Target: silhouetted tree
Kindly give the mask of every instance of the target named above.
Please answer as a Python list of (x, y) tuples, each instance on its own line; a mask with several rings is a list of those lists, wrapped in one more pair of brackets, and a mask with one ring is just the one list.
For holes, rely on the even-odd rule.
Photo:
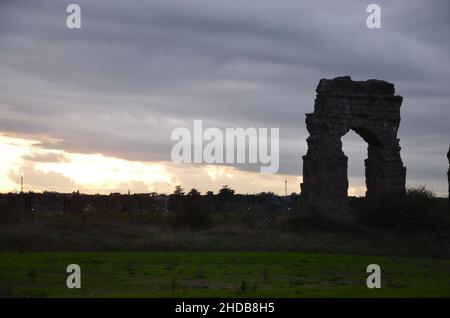
[(193, 188), (192, 188), (187, 195), (191, 197), (200, 197), (201, 195), (201, 194), (197, 189)]
[(211, 212), (207, 207), (199, 191), (195, 189), (191, 189), (186, 196), (180, 196), (174, 195), (178, 203), (173, 211), (172, 220), (172, 224), (177, 227), (188, 227), (195, 230), (204, 229), (210, 227), (212, 223)]
[(233, 199), (235, 191), (226, 185), (224, 185), (219, 191), (217, 198), (217, 208), (218, 210), (222, 210), (227, 202), (229, 202)]
[(184, 189), (179, 185), (178, 184), (175, 188), (174, 193), (175, 195), (179, 195), (181, 196), (185, 194), (184, 191)]
[(229, 187), (227, 186), (229, 185), (224, 185), (219, 191), (219, 195), (218, 193), (219, 198), (225, 201), (232, 199), (234, 195), (235, 191)]

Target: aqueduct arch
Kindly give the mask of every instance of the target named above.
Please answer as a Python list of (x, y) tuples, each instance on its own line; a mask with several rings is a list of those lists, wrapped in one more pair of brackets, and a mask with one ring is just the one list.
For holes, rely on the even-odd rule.
[(310, 135), (307, 139), (308, 147), (307, 153), (303, 158), (304, 162), (303, 169), (302, 197), (308, 210), (322, 213), (339, 217), (339, 213), (347, 207), (347, 190), (348, 186), (347, 167), (348, 157), (343, 153), (341, 139), (351, 128), (368, 143), (368, 157), (365, 161), (366, 189), (366, 196), (372, 196), (385, 192), (405, 192), (405, 185), (406, 169), (403, 165), (400, 155), (399, 139), (397, 139), (397, 132), (400, 122), (400, 108), (403, 97), (394, 95), (395, 91), (393, 84), (381, 80), (352, 81), (348, 75), (330, 80), (322, 79), (317, 86), (314, 113), (306, 113), (306, 124)]

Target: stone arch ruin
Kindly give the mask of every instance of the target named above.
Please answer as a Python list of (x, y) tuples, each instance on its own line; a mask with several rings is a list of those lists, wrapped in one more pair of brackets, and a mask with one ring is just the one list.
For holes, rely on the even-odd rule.
[(405, 185), (406, 169), (403, 165), (400, 154), (399, 140), (397, 134), (400, 122), (400, 108), (403, 97), (395, 95), (394, 84), (378, 80), (354, 81), (348, 76), (331, 79), (321, 79), (317, 87), (314, 112), (306, 114), (306, 122), (308, 131), (310, 135), (307, 139), (308, 148), (307, 153), (303, 158), (303, 181), (301, 188), (303, 201), (308, 211), (318, 212), (336, 217), (347, 208), (347, 194), (348, 184), (347, 169), (348, 157), (343, 153), (341, 138), (352, 128), (368, 145), (368, 157), (365, 161), (365, 168), (367, 197), (375, 196), (384, 192), (405, 192)]

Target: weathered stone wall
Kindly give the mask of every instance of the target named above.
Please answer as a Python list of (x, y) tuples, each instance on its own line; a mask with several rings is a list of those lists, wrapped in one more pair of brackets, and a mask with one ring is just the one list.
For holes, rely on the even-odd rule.
[(401, 160), (399, 141), (397, 134), (400, 122), (400, 108), (403, 97), (394, 95), (395, 91), (393, 84), (381, 80), (353, 81), (347, 76), (330, 80), (322, 79), (317, 86), (314, 113), (306, 113), (306, 124), (310, 135), (307, 139), (308, 147), (307, 153), (303, 158), (304, 162), (303, 171), (302, 196), (309, 211), (316, 211), (337, 217), (347, 206), (347, 191), (348, 187), (347, 168), (348, 157), (343, 153), (341, 139), (351, 128), (368, 143), (368, 157), (365, 161), (367, 196), (376, 195), (385, 192), (404, 192), (406, 171)]

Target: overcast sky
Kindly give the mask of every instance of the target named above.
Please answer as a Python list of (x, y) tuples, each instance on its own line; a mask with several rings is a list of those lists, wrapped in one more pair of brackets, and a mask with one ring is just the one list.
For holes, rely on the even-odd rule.
[[(82, 29), (72, 30), (66, 27), (66, 7), (71, 1), (0, 1), (0, 133), (14, 137), (40, 141), (39, 147), (70, 153), (98, 154), (131, 162), (170, 162), (172, 128), (180, 126), (192, 127), (193, 119), (203, 119), (204, 126), (227, 127), (280, 127), (280, 174), (298, 177), (303, 173), (301, 155), (306, 153), (305, 113), (313, 111), (316, 86), (320, 79), (349, 75), (355, 80), (382, 79), (395, 84), (397, 94), (403, 96), (399, 134), (403, 160), (407, 170), (407, 185), (424, 184), (444, 196), (447, 192), (446, 174), (448, 167), (446, 155), (450, 145), (450, 85), (449, 1), (328, 1), (224, 0), (74, 1), (81, 6)], [(365, 142), (354, 133), (343, 137), (345, 154), (349, 156), (349, 181), (360, 186), (364, 183), (363, 161), (367, 155)], [(366, 28), (366, 5), (378, 2), (382, 11), (382, 29)], [(54, 157), (37, 158), (27, 153), (22, 168), (34, 162), (57, 161)], [(1, 170), (15, 180), (20, 172), (15, 168)], [(248, 170), (247, 165), (234, 168)]]

